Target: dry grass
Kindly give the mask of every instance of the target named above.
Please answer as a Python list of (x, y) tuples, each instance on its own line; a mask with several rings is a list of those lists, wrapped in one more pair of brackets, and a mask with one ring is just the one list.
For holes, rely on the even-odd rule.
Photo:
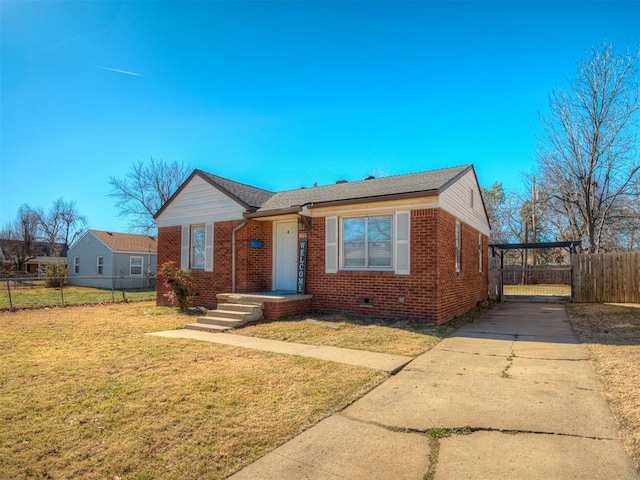
[(554, 296), (571, 296), (571, 285), (537, 284), (534, 285), (503, 285), (503, 291), (504, 295), (531, 295)]
[(623, 442), (633, 459), (637, 470), (640, 471), (640, 305), (592, 304), (572, 304), (567, 307), (571, 321), (577, 334), (589, 349), (595, 369), (604, 386), (605, 395), (618, 424)]
[(61, 478), (112, 479), (119, 478), (216, 479), (231, 474), (328, 415), (338, 411), (385, 379), (383, 375), (369, 370), (317, 360), (259, 352), (196, 341), (143, 336), (144, 332), (180, 327), (190, 320), (170, 309), (155, 307), (151, 301), (133, 304), (26, 311), (0, 314), (0, 478)]
[(378, 319), (367, 317), (336, 315), (314, 315), (249, 326), (235, 331), (235, 334), (314, 345), (333, 346), (375, 352), (411, 356), (417, 356), (432, 348), (443, 338), (447, 336), (462, 324), (482, 315), (487, 309), (475, 309), (443, 325), (437, 326), (429, 324), (400, 320)]

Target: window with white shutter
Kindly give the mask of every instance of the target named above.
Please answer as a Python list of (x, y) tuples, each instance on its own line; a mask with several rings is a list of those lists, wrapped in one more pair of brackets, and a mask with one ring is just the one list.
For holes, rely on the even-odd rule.
[(395, 273), (408, 275), (410, 272), (410, 212), (396, 212), (395, 219)]
[(338, 221), (337, 217), (327, 217), (325, 220), (325, 273), (336, 273), (338, 270)]
[(180, 269), (189, 269), (189, 261), (190, 239), (190, 227), (187, 225), (182, 226), (181, 241), (181, 256)]
[(205, 271), (209, 272), (213, 271), (213, 253), (214, 231), (214, 224), (206, 224), (205, 241)]

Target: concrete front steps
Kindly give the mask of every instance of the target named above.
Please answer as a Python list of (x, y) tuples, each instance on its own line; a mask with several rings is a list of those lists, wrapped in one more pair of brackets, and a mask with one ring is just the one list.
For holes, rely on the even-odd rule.
[(195, 330), (211, 332), (221, 332), (259, 320), (263, 317), (262, 304), (240, 303), (221, 303), (216, 310), (209, 310), (205, 316), (198, 317), (195, 323), (186, 325), (185, 328)]

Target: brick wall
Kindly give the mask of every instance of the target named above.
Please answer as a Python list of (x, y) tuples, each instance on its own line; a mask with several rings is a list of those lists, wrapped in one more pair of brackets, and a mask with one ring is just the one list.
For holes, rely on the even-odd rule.
[[(474, 307), (478, 302), (487, 298), (487, 274), (488, 270), (487, 237), (483, 237), (483, 272), (479, 273), (478, 231), (465, 224), (461, 224), (462, 244), (462, 269), (458, 273), (455, 268), (455, 218), (439, 208), (411, 211), (411, 275), (397, 275), (392, 272), (376, 272), (340, 271), (334, 274), (325, 274), (325, 218), (314, 218), (308, 237), (308, 247), (306, 277), (306, 292), (313, 295), (310, 307), (320, 311), (332, 311), (393, 318), (408, 318), (420, 321), (444, 322)], [(271, 222), (260, 222), (252, 220), (236, 232), (236, 286), (239, 293), (247, 292), (270, 291), (272, 287), (273, 227)], [(232, 232), (242, 221), (216, 222), (214, 234), (214, 272), (193, 271), (198, 286), (194, 304), (213, 309), (217, 304), (216, 293), (232, 292)], [(170, 260), (180, 261), (181, 227), (166, 227), (158, 230), (158, 265)], [(158, 305), (167, 305), (160, 278), (157, 299)], [(262, 241), (262, 248), (251, 247), (251, 240)], [(270, 312), (270, 316), (303, 312), (294, 312)], [(307, 303), (300, 308), (309, 308)]]
[[(242, 221), (229, 221), (214, 223), (214, 268), (212, 273), (194, 269), (192, 273), (196, 286), (192, 304), (208, 308), (215, 308), (217, 304), (216, 293), (232, 292), (233, 287), (232, 274), (232, 233), (234, 228), (242, 224)], [(237, 288), (239, 292), (262, 290), (256, 287), (264, 282), (264, 275), (258, 274), (252, 270), (250, 258), (254, 249), (250, 249), (250, 240), (252, 232), (251, 223), (241, 228), (236, 233), (236, 273)], [(160, 228), (158, 232), (158, 266), (168, 261), (175, 261), (179, 266), (181, 255), (181, 226)], [(160, 272), (159, 275), (157, 305), (168, 305)], [(268, 246), (260, 250), (270, 249), (271, 239)], [(263, 231), (269, 228), (261, 227)]]
[[(462, 271), (458, 273), (455, 268), (455, 218), (440, 209), (426, 209), (411, 211), (411, 275), (397, 275), (392, 272), (376, 272), (340, 271), (334, 274), (326, 274), (324, 245), (325, 223), (323, 218), (314, 219), (312, 231), (309, 235), (306, 292), (313, 294), (312, 308), (322, 311), (338, 311), (365, 315), (413, 319), (421, 321), (434, 321), (441, 323), (474, 307), (479, 301), (487, 298), (487, 272), (479, 273), (478, 232), (467, 225), (462, 224)], [(484, 251), (487, 244), (484, 238)]]
[(461, 262), (461, 271), (456, 273), (455, 262), (455, 227), (456, 219), (445, 211), (439, 211), (438, 244), (438, 316), (439, 321), (445, 321), (474, 307), (479, 301), (487, 299), (488, 295), (487, 247), (488, 238), (483, 235), (483, 272), (479, 273), (479, 262), (478, 231), (463, 223), (461, 225), (461, 245), (462, 249)]

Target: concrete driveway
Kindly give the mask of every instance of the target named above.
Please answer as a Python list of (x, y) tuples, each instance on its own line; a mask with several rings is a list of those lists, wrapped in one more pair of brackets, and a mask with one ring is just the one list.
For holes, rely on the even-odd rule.
[(638, 475), (620, 441), (614, 420), (602, 394), (584, 347), (579, 344), (568, 322), (563, 303), (502, 303), (483, 318), (465, 326), (430, 351), (411, 362), (400, 372), (337, 415), (328, 418), (236, 474), (232, 478), (327, 479), (422, 478), (447, 479), (614, 479), (639, 479)]

